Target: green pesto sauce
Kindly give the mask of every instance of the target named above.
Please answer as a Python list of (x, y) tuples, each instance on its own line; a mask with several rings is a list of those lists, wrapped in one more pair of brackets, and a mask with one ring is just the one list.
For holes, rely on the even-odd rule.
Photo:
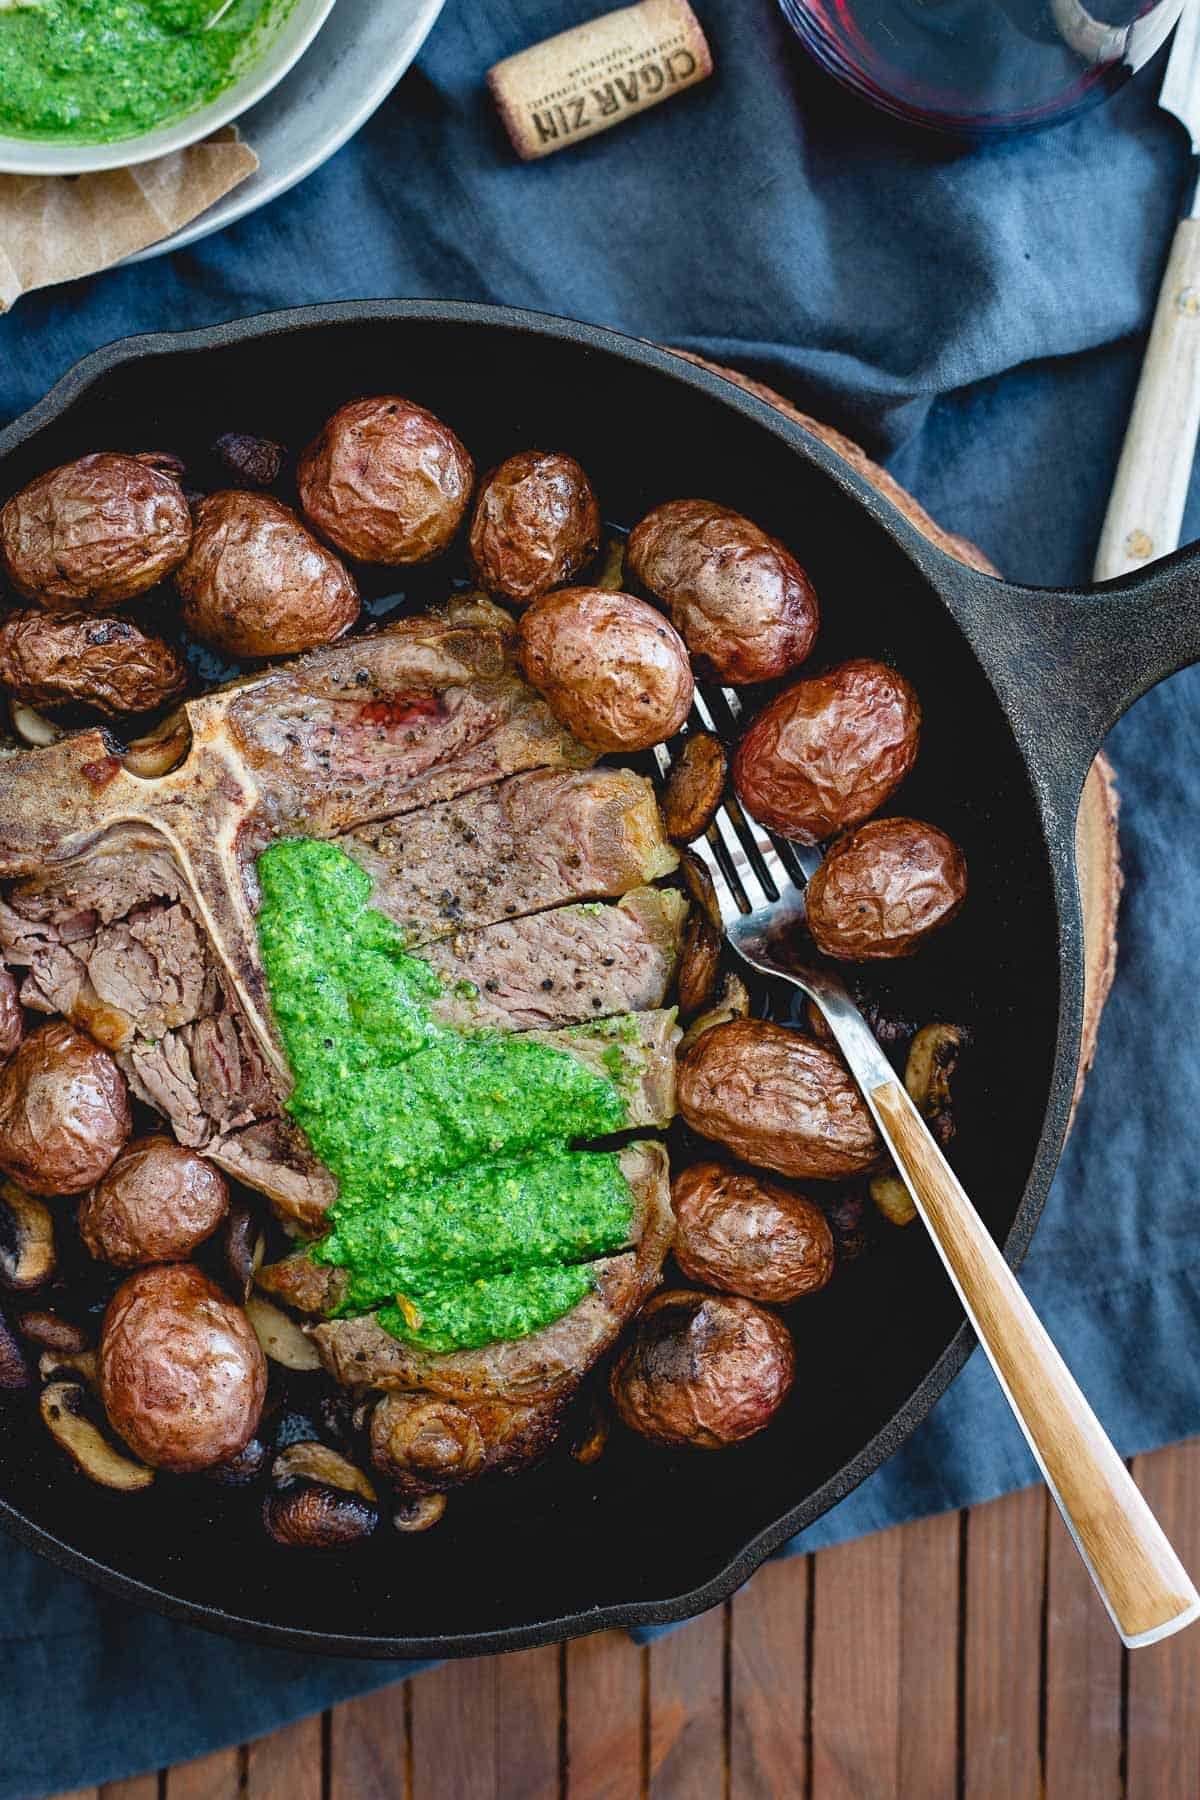
[(204, 29), (220, 0), (20, 0), (0, 11), (0, 135), (91, 143), (116, 141), (147, 131), (193, 111), (214, 98), (235, 79), (257, 51), (268, 23), (276, 22), (291, 0), (237, 0), (213, 29)]
[(387, 1300), (375, 1317), (392, 1334), (437, 1352), (522, 1336), (560, 1317), (588, 1291), (592, 1279), (582, 1259), (605, 1254), (626, 1242), (633, 1197), (614, 1152), (572, 1153), (571, 1140), (618, 1131), (627, 1121), (615, 1066), (612, 1080), (548, 1045), (486, 1029), (470, 1033), (439, 1024), (430, 1012), (444, 985), (430, 965), (404, 951), (402, 932), (369, 905), (371, 878), (334, 845), (300, 839), (275, 844), (259, 857), (259, 942), (273, 1008), (296, 1083), (286, 1107), (340, 1185), (328, 1236), (310, 1253), (351, 1276), (343, 1311), (360, 1312)]

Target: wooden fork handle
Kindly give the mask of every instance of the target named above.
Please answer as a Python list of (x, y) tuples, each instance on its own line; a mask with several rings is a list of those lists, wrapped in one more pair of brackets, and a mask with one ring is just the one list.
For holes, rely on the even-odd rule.
[(969, 1199), (901, 1084), (896, 1080), (873, 1088), (868, 1096), (898, 1168), (931, 1235), (1067, 1525), (1125, 1645), (1136, 1648), (1169, 1635), (1200, 1618), (1200, 1596)]

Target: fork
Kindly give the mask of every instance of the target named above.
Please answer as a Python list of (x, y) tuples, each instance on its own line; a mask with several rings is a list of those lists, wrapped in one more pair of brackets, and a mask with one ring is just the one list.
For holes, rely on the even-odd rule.
[[(803, 888), (820, 864), (820, 853), (772, 836), (735, 803), (721, 805), (706, 833), (691, 844), (711, 879), (726, 939), (741, 959), (762, 975), (787, 982), (813, 1000), (828, 1024), (944, 1266), (1123, 1644), (1131, 1648), (1154, 1643), (1200, 1618), (1200, 1596), (1141, 1494), (845, 986), (833, 972), (796, 963), (789, 951), (806, 916)], [(718, 704), (737, 722), (742, 708), (736, 692), (723, 687), (709, 700), (697, 687), (693, 709), (702, 726), (720, 736), (712, 712)], [(670, 752), (662, 745), (655, 751), (660, 771), (670, 769)]]

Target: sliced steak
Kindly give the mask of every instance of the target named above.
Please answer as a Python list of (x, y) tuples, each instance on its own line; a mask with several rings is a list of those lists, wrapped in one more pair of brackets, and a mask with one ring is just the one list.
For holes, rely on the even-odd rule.
[[(421, 956), (443, 977), (448, 989), (433, 1011), (442, 1022), (466, 1029), (485, 1028), (521, 1031), (546, 1028), (661, 1006), (675, 968), (688, 901), (676, 890), (641, 887), (626, 895), (618, 904), (590, 903), (562, 907), (447, 938), (422, 949)], [(463, 994), (462, 983), (470, 984), (475, 992)]]
[(588, 770), (542, 769), (519, 775), (400, 818), (359, 827), (335, 841), (374, 878), (373, 904), (401, 928), (409, 945), (419, 947), (456, 932), (534, 913), (570, 900), (618, 896), (673, 871), (679, 858), (665, 838), (653, 788), (644, 777), (625, 769), (599, 768)]
[(501, 1396), (512, 1404), (529, 1405), (566, 1397), (661, 1281), (662, 1266), (673, 1237), (666, 1150), (656, 1142), (637, 1145), (643, 1162), (634, 1184), (643, 1208), (642, 1237), (636, 1249), (592, 1264), (597, 1287), (560, 1320), (524, 1338), (497, 1342), (479, 1349), (433, 1354), (391, 1337), (370, 1317), (326, 1322), (308, 1328), (326, 1370), (348, 1389), (419, 1389), (456, 1399)]
[(425, 1390), (385, 1393), (371, 1415), (370, 1438), (372, 1462), (403, 1494), (416, 1496), (446, 1491), (488, 1474), (513, 1473), (543, 1458), (556, 1439), (570, 1395), (525, 1404), (497, 1396), (452, 1400)]
[(267, 1195), (280, 1217), (294, 1224), (302, 1233), (315, 1236), (322, 1228), (325, 1216), (337, 1196), (336, 1178), (313, 1154), (301, 1132), (284, 1116), (263, 1120), (211, 1142), (204, 1151), (208, 1159), (246, 1185)]

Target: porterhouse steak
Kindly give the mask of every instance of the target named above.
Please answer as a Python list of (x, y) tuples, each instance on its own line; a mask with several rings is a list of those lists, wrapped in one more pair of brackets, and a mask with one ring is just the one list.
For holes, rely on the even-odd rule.
[[(647, 885), (676, 866), (647, 781), (628, 770), (600, 768), (515, 671), (512, 619), (489, 602), (470, 597), (185, 704), (190, 749), (176, 769), (153, 781), (132, 775), (106, 734), (90, 730), (37, 752), (0, 751), (0, 878), (12, 884), (0, 908), (0, 953), (22, 975), (25, 1004), (72, 1018), (116, 1053), (135, 1093), (165, 1114), (178, 1136), (266, 1195), (293, 1229), (318, 1233), (337, 1186), (282, 1110), (292, 1081), (273, 1022), (257, 950), (255, 856), (272, 839), (289, 834), (332, 838), (372, 875), (374, 902), (445, 978), (445, 1022), (526, 1032), (619, 1078), (630, 1125), (664, 1125), (674, 1113), (674, 1013), (662, 1009), (686, 908), (679, 894)], [(670, 1234), (665, 1155), (649, 1144), (636, 1151), (638, 1224), (634, 1247), (597, 1265), (598, 1288), (554, 1328), (503, 1348), (463, 1363), (412, 1355), (367, 1319), (320, 1326), (313, 1332), (329, 1370), (350, 1385), (414, 1386), (560, 1399), (656, 1284)], [(549, 1384), (530, 1376), (531, 1361), (561, 1370)]]

